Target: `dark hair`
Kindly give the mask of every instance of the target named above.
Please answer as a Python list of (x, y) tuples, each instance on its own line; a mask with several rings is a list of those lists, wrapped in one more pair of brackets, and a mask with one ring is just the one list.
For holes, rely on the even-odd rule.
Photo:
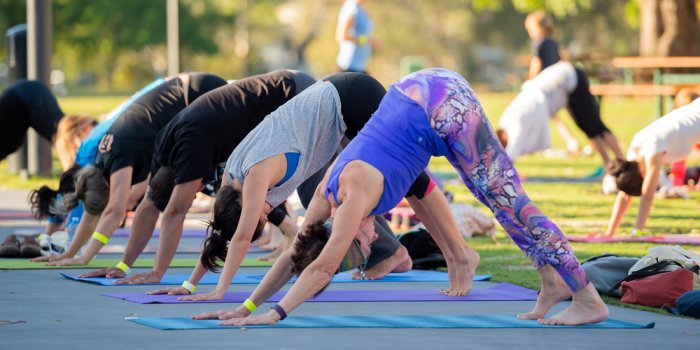
[(631, 196), (640, 196), (642, 191), (642, 187), (644, 179), (641, 173), (638, 161), (628, 161), (620, 159), (616, 159), (608, 165), (607, 172), (616, 178), (616, 184), (619, 190), (620, 190)]
[[(315, 260), (316, 260), (326, 245), (329, 239), (327, 231), (322, 221), (318, 221), (308, 226), (304, 233), (297, 235), (296, 241), (294, 246), (295, 252), (291, 257), (292, 273), (299, 275)], [(325, 290), (328, 285), (326, 285), (313, 296), (316, 296)]]
[[(204, 243), (200, 261), (204, 267), (213, 272), (217, 272), (219, 269), (218, 261), (225, 261), (226, 256), (228, 249), (227, 244), (232, 238), (238, 226), (242, 210), (242, 199), (241, 192), (235, 190), (230, 186), (225, 186), (221, 188), (216, 197), (214, 208), (213, 218), (208, 224), (208, 235)], [(252, 237), (251, 241), (258, 239), (264, 226), (262, 222), (259, 222)]]
[(79, 201), (82, 201), (86, 212), (92, 215), (100, 215), (106, 207), (109, 201), (109, 186), (100, 169), (92, 165), (89, 165), (77, 172), (75, 183), (75, 192), (65, 193), (61, 202), (56, 204), (56, 211), (64, 215), (77, 206)]
[(161, 167), (151, 179), (149, 184), (147, 196), (153, 203), (156, 208), (162, 213), (164, 211), (168, 204), (175, 186), (175, 174), (173, 168), (169, 167)]
[(50, 216), (55, 210), (53, 209), (56, 199), (59, 194), (64, 194), (76, 191), (75, 190), (75, 177), (77, 173), (81, 168), (79, 165), (74, 165), (60, 175), (58, 190), (54, 190), (45, 185), (35, 190), (30, 193), (29, 202), (32, 214), (35, 219), (41, 219)]

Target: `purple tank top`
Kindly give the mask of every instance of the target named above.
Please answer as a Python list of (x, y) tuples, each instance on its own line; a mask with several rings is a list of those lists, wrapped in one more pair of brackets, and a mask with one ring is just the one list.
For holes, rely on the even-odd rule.
[(359, 133), (340, 154), (331, 172), (325, 194), (332, 193), (337, 203), (338, 181), (340, 174), (347, 163), (354, 160), (361, 160), (373, 166), (384, 175), (384, 190), (377, 205), (369, 215), (385, 214), (400, 202), (417, 176), (426, 168), (431, 156), (444, 156), (450, 153), (446, 144), (432, 128), (423, 108), (392, 85), (376, 111)]

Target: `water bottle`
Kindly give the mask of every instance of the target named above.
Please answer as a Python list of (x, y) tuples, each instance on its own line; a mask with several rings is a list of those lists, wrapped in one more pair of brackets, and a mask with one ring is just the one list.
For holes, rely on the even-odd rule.
[(72, 240), (73, 236), (79, 225), (80, 217), (71, 216), (68, 222), (65, 227), (66, 235), (65, 239), (61, 239), (60, 242), (52, 242), (52, 249), (53, 249), (59, 252), (62, 252), (66, 250)]

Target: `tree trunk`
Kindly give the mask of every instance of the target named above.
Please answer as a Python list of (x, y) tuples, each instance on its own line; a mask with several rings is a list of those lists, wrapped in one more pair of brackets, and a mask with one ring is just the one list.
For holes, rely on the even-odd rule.
[(696, 0), (640, 0), (640, 56), (692, 56), (700, 54), (700, 26), (698, 22)]

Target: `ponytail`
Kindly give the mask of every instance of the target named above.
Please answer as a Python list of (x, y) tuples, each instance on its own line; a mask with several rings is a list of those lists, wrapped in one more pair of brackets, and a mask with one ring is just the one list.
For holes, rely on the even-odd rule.
[(47, 217), (51, 215), (51, 211), (50, 210), (56, 199), (59, 193), (59, 192), (52, 189), (45, 185), (38, 189), (34, 190), (30, 193), (29, 202), (32, 214), (35, 219), (39, 220)]
[[(220, 266), (217, 262), (225, 260), (228, 250), (227, 244), (233, 237), (239, 223), (242, 210), (242, 197), (241, 192), (235, 190), (229, 186), (224, 186), (217, 194), (214, 207), (213, 218), (208, 224), (207, 230), (208, 234), (204, 243), (200, 261), (207, 270), (214, 272), (218, 272)], [(263, 226), (260, 222), (256, 228), (251, 241), (255, 240), (260, 236)]]

